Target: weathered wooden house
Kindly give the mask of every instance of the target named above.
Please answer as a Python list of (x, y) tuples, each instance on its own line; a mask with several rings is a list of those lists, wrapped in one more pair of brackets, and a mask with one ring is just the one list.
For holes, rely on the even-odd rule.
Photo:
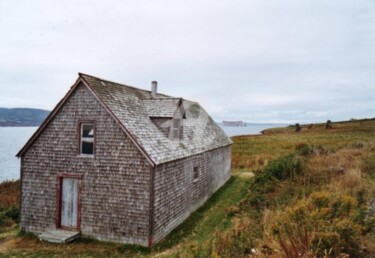
[(230, 178), (230, 167), (231, 141), (203, 109), (198, 103), (157, 93), (157, 84), (153, 81), (151, 91), (142, 90), (80, 73), (75, 83), (17, 155), (21, 160), (21, 227), (23, 231), (39, 234), (58, 229), (74, 231), (101, 240), (149, 246), (159, 241), (200, 206), (221, 186)]

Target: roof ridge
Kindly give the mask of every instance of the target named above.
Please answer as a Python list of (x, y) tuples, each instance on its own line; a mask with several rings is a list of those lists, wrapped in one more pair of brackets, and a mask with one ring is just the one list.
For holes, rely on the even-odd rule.
[(180, 100), (184, 98), (178, 97), (174, 97), (168, 96), (166, 97), (160, 97), (152, 98), (142, 99), (142, 101), (155, 100)]
[[(146, 92), (151, 93), (151, 90), (142, 89), (135, 86), (124, 84), (105, 79), (95, 76), (87, 74), (80, 72), (78, 73), (79, 77), (86, 76), (103, 81), (119, 85), (125, 87), (131, 88), (137, 90), (145, 91)], [(157, 94), (162, 95), (169, 97), (171, 97), (171, 96), (160, 93)]]

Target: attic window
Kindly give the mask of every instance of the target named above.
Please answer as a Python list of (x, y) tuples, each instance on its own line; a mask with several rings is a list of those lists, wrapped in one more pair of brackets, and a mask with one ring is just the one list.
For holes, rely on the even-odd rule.
[(80, 154), (87, 155), (93, 155), (94, 153), (94, 128), (94, 124), (90, 123), (83, 123), (81, 124), (80, 133)]
[(194, 166), (193, 173), (193, 180), (194, 182), (198, 180), (199, 176), (199, 168), (197, 165), (195, 168)]
[(181, 119), (173, 119), (172, 132), (172, 138), (175, 139), (179, 139), (180, 137), (181, 121)]

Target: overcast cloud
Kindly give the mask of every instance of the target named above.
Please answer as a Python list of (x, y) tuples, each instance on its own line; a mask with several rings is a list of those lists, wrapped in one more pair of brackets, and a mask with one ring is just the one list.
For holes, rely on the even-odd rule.
[(148, 89), (152, 80), (158, 80), (160, 92), (197, 101), (217, 120), (241, 119), (250, 122), (273, 122), (300, 123), (370, 117), (375, 117), (375, 1), (365, 0), (268, 0), (256, 0), (144, 1), (136, 0), (132, 1), (38, 0), (30, 1), (0, 0), (0, 107), (28, 107), (52, 109), (76, 80), (79, 71), (107, 79)]

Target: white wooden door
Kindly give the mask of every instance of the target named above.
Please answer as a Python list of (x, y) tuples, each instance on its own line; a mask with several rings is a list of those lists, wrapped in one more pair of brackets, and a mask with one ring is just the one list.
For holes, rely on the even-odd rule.
[(78, 224), (78, 190), (79, 182), (77, 178), (62, 178), (61, 201), (61, 226), (69, 228), (77, 228)]

